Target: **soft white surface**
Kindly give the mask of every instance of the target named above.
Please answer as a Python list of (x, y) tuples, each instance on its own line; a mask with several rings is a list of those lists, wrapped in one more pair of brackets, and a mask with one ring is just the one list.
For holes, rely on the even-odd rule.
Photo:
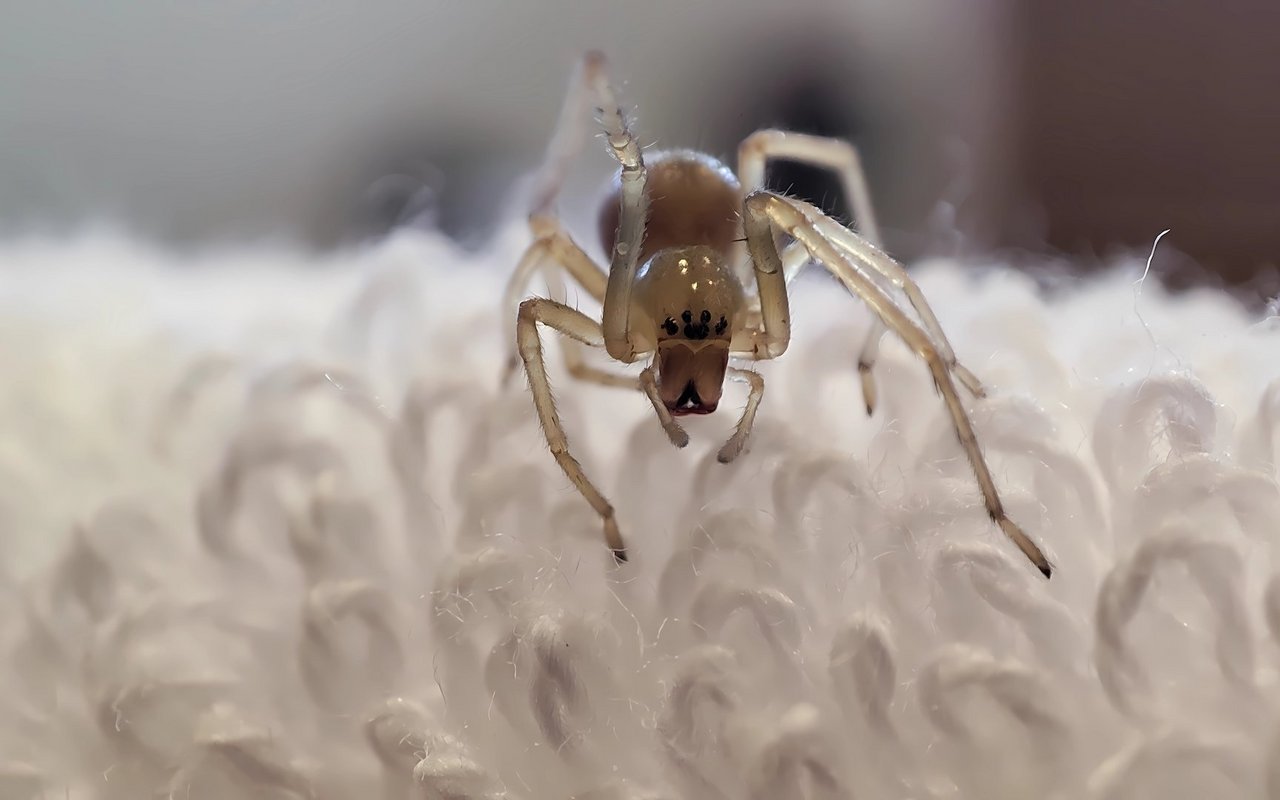
[(1180, 798), (1280, 796), (1276, 654), (1280, 595), (1271, 582), (1280, 508), (1272, 421), (1280, 414), (1280, 329), (1211, 294), (1169, 299), (1136, 261), (1042, 299), (1026, 278), (978, 265), (924, 264), (915, 271), (963, 360), (993, 391), (971, 407), (1010, 512), (1043, 546), (1058, 570), (1048, 584), (991, 527), (926, 372), (895, 342), (883, 347), (881, 410), (864, 418), (853, 364), (867, 314), (820, 275), (801, 281), (792, 351), (761, 369), (769, 383), (751, 453), (727, 468), (713, 459), (732, 414), (697, 421), (688, 451), (670, 449), (641, 395), (573, 385), (553, 370), (573, 445), (618, 505), (635, 560), (614, 571), (592, 516), (544, 451), (523, 386), (498, 394), (500, 281), (525, 240), (516, 229), (490, 254), (472, 259), (433, 239), (407, 238), (315, 265), (286, 252), (230, 252), (191, 261), (110, 236), (2, 245), (0, 501), (0, 797), (602, 798)]

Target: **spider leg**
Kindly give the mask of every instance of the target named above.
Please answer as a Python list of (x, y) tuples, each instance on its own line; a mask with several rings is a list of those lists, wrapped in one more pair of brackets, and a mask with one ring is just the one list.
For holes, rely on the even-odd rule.
[[(981, 490), (988, 514), (1001, 530), (1047, 578), (1052, 570), (1043, 553), (1006, 514), (968, 416), (952, 380), (952, 368), (941, 347), (931, 338), (929, 330), (918, 323), (897, 304), (875, 277), (883, 273), (865, 253), (839, 247), (833, 242), (841, 236), (856, 236), (807, 203), (758, 190), (748, 197), (744, 206), (744, 223), (748, 246), (758, 274), (770, 278), (759, 283), (763, 309), (779, 306), (786, 308), (785, 285), (771, 277), (780, 270), (780, 260), (773, 237), (774, 226), (803, 243), (816, 261), (823, 265), (853, 294), (867, 303), (889, 329), (893, 331), (925, 361), (952, 417), (953, 425)], [(879, 259), (890, 259), (867, 244), (864, 249)]]
[(846, 140), (768, 129), (755, 132), (741, 143), (738, 154), (739, 176), (746, 194), (764, 188), (765, 170), (769, 159), (784, 159), (829, 169), (837, 173), (841, 180), (846, 197), (852, 206), (858, 228), (867, 239), (878, 245), (881, 241), (864, 171), (856, 148)]
[(809, 253), (801, 242), (792, 242), (781, 251), (781, 260), (783, 267), (784, 282), (789, 285), (803, 270), (811, 260)]
[[(603, 302), (607, 277), (602, 269), (572, 240), (559, 221), (551, 217), (535, 216), (530, 221), (536, 237), (526, 250), (509, 280), (504, 293), (504, 308), (511, 309), (505, 318), (508, 326), (505, 340), (510, 348), (516, 345), (517, 309), (535, 272), (541, 269), (553, 298), (560, 302), (566, 301), (561, 274), (566, 272), (596, 301)], [(639, 389), (637, 378), (600, 369), (586, 363), (580, 343), (570, 338), (562, 339), (562, 350), (566, 367), (571, 375), (577, 379), (610, 387)], [(505, 363), (501, 383), (507, 385), (519, 362), (518, 354), (511, 351)]]
[[(882, 244), (865, 175), (857, 149), (847, 140), (786, 132), (770, 129), (756, 132), (743, 141), (739, 149), (739, 175), (746, 192), (764, 188), (765, 170), (769, 159), (784, 159), (826, 168), (836, 172), (842, 181), (845, 196), (853, 207), (855, 221), (863, 236), (878, 247)], [(879, 319), (874, 319), (859, 354), (858, 367), (867, 414), (872, 415), (877, 395), (872, 370), (878, 354), (879, 342), (887, 329)], [(803, 268), (808, 260), (797, 260), (787, 263), (785, 272), (788, 284)]]
[[(887, 255), (875, 244), (826, 218), (826, 227), (834, 244), (852, 258), (888, 281), (903, 292), (919, 316), (923, 325), (935, 342), (949, 369), (954, 372), (968, 391), (978, 398), (986, 397), (985, 389), (974, 374), (958, 362), (948, 338), (923, 294), (902, 265)], [(882, 322), (878, 329), (874, 324), (859, 360), (859, 370), (866, 376), (863, 381), (869, 380), (870, 370), (874, 363), (879, 341), (884, 330)], [(868, 414), (872, 413), (869, 401)]]
[[(630, 337), (631, 296), (648, 208), (647, 174), (639, 145), (629, 128), (608, 77), (608, 60), (602, 52), (590, 51), (584, 55), (573, 77), (541, 170), (535, 181), (530, 219), (536, 235), (539, 223), (549, 218), (554, 208), (571, 159), (581, 147), (587, 126), (582, 121), (587, 107), (593, 102), (611, 152), (620, 164), (620, 219), (602, 299), (604, 344), (611, 358), (628, 363), (634, 362), (640, 351)], [(531, 274), (532, 265), (525, 272)]]
[(584, 54), (570, 79), (553, 135), (549, 143), (540, 169), (534, 180), (530, 218), (552, 215), (571, 161), (581, 150), (590, 127), (587, 113), (591, 106), (595, 85), (608, 67), (603, 54), (594, 51)]
[(518, 314), (517, 331), (519, 352), (525, 368), (534, 402), (549, 448), (558, 465), (584, 498), (601, 517), (605, 542), (618, 562), (627, 561), (627, 552), (615, 519), (613, 507), (588, 478), (578, 461), (572, 456), (555, 404), (546, 370), (538, 326), (542, 324), (587, 345), (600, 347), (603, 343), (601, 325), (580, 312), (561, 303), (542, 298), (531, 298), (521, 303)]
[(587, 55), (599, 67), (590, 71), (589, 77), (601, 123), (611, 153), (620, 164), (619, 183), (620, 215), (611, 257), (604, 302), (602, 326), (606, 350), (613, 359), (627, 363), (634, 362), (642, 350), (631, 337), (630, 321), (632, 306), (632, 294), (649, 206), (647, 187), (648, 176), (640, 147), (629, 126), (606, 75), (604, 56), (598, 53)]
[(753, 427), (757, 411), (763, 396), (765, 385), (763, 377), (758, 372), (730, 367), (727, 373), (734, 379), (748, 384), (749, 392), (746, 405), (731, 437), (721, 448), (717, 455), (718, 462), (726, 464), (732, 462), (743, 452)]
[[(598, 302), (604, 303), (608, 277), (592, 258), (581, 249), (553, 214), (570, 162), (580, 151), (589, 128), (587, 112), (594, 97), (599, 98), (601, 85), (607, 86), (607, 61), (602, 53), (593, 50), (584, 55), (570, 81), (553, 135), (534, 183), (529, 224), (535, 239), (526, 250), (509, 280), (504, 295), (504, 308), (512, 309), (508, 317), (506, 343), (515, 344), (516, 310), (535, 272), (543, 270), (553, 297), (561, 302), (565, 300), (559, 273), (566, 272)], [(586, 364), (580, 345), (571, 339), (561, 341), (567, 370), (577, 379), (612, 387), (639, 389), (636, 378), (603, 370)], [(518, 363), (518, 355), (509, 353), (500, 382), (507, 385)], [(542, 269), (548, 264), (556, 268), (555, 273)]]

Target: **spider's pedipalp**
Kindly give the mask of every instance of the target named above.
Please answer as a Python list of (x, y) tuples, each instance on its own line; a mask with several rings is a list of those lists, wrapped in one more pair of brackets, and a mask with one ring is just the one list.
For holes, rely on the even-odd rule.
[(721, 448), (717, 455), (717, 460), (721, 463), (727, 464), (735, 460), (744, 450), (754, 424), (755, 416), (763, 396), (765, 385), (763, 377), (758, 372), (737, 368), (730, 368), (729, 372), (733, 379), (747, 383), (749, 388), (747, 403), (731, 437)]

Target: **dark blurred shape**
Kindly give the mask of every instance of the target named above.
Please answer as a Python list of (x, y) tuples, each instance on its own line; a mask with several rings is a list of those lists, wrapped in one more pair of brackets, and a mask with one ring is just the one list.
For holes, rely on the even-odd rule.
[[(831, 63), (814, 63), (806, 57), (779, 60), (775, 67), (782, 78), (780, 89), (764, 97), (748, 92), (739, 92), (744, 107), (738, 122), (750, 122), (749, 126), (738, 126), (739, 140), (760, 128), (771, 127), (789, 131), (846, 139), (859, 146), (865, 160), (873, 163), (876, 155), (867, 150), (862, 120), (864, 109), (850, 98), (850, 88)], [(789, 161), (771, 162), (766, 179), (768, 188), (807, 200), (847, 224), (853, 219), (848, 197), (844, 198), (840, 178), (830, 170)]]
[[(549, 138), (574, 60), (589, 46), (608, 52), (623, 103), (636, 112), (638, 134), (646, 146), (698, 148), (733, 165), (740, 140), (766, 126), (849, 139), (859, 147), (888, 251), (907, 262), (926, 256), (1022, 251), (1033, 261), (1064, 252), (1086, 267), (1118, 247), (1145, 253), (1160, 230), (1172, 229), (1156, 256), (1154, 272), (1176, 284), (1211, 281), (1247, 287), (1256, 299), (1277, 291), (1275, 266), (1280, 249), (1280, 49), (1274, 42), (1280, 16), (1277, 0), (1242, 0), (1226, 5), (1193, 0), (913, 0), (855, 3), (822, 0), (645, 0), (633, 3), (449, 3), (444, 0), (390, 0), (373, 4), (143, 4), (104, 0), (67, 15), (56, 3), (13, 4), (0, 28), (0, 236), (29, 229), (68, 233), (104, 220), (151, 239), (187, 245), (282, 238), (320, 249), (376, 238), (402, 227), (440, 228), (466, 245), (479, 245), (518, 210), (513, 185), (536, 166)], [(562, 195), (564, 217), (580, 235), (592, 230), (610, 161), (602, 147), (587, 147)], [(768, 186), (804, 197), (847, 222), (850, 212), (836, 177), (821, 169), (777, 161), (769, 170)]]
[(1142, 0), (1027, 0), (1016, 4), (1017, 88), (1014, 106), (1020, 141), (1016, 177), (1027, 201), (1042, 208), (1043, 229), (1007, 227), (1005, 242), (1040, 249), (1045, 245), (1071, 253), (1100, 253), (1119, 246), (1145, 250), (1162, 230), (1170, 229), (1152, 267), (1178, 286), (1219, 279), (1245, 288), (1256, 300), (1276, 291), (1275, 266), (1280, 258), (1280, 109), (1280, 5), (1272, 0), (1239, 0), (1231, 4)]

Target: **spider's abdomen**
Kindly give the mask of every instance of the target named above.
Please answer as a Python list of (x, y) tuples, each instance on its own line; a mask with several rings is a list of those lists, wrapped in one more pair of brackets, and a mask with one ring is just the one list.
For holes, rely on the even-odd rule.
[[(741, 189), (733, 172), (711, 156), (691, 151), (678, 150), (658, 153), (648, 159), (648, 192), (650, 200), (645, 236), (638, 259), (643, 262), (658, 251), (676, 247), (705, 246), (726, 254), (734, 240), (740, 237)], [(612, 253), (619, 220), (619, 196), (616, 188), (605, 201), (600, 213), (600, 233), (605, 252)]]

